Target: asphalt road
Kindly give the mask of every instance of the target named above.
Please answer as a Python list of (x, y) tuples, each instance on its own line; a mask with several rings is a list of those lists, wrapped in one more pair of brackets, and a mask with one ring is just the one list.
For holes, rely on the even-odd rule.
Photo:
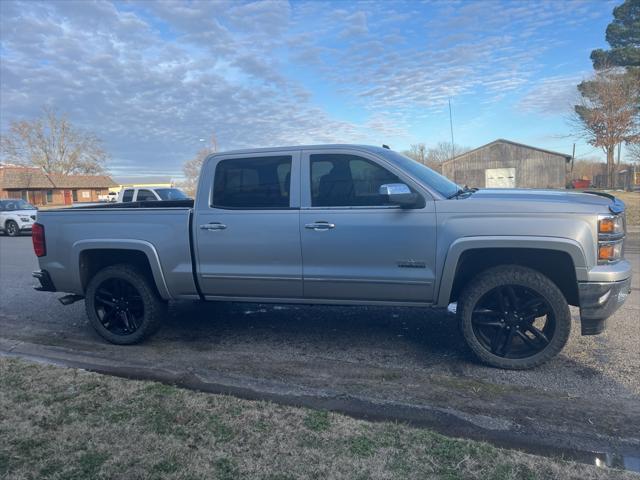
[(534, 370), (514, 372), (480, 366), (467, 351), (451, 315), (438, 311), (403, 308), (340, 307), (178, 302), (171, 305), (169, 322), (158, 335), (139, 346), (117, 347), (103, 342), (86, 322), (83, 301), (64, 308), (57, 300), (62, 294), (34, 292), (31, 272), (37, 268), (29, 237), (14, 238), (0, 237), (0, 353), (30, 356), (131, 377), (156, 378), (210, 391), (230, 392), (251, 398), (268, 398), (277, 401), (335, 409), (362, 416), (413, 421), (458, 435), (552, 446), (563, 446), (584, 450), (616, 450), (640, 454), (640, 310), (640, 234), (631, 233), (626, 253), (634, 266), (633, 292), (625, 305), (610, 321), (605, 335), (580, 337), (577, 319), (568, 345), (556, 359)]

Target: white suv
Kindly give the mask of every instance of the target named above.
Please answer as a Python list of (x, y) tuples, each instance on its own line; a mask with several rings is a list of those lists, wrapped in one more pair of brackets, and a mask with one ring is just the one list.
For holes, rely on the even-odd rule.
[(17, 236), (23, 232), (31, 232), (32, 226), (36, 219), (37, 209), (29, 203), (21, 199), (10, 199), (6, 200), (0, 200), (0, 231), (10, 236)]

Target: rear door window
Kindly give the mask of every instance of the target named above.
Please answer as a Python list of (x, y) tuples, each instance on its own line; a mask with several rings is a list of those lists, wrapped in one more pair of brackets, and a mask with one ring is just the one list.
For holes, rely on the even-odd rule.
[(131, 202), (133, 199), (134, 190), (130, 189), (128, 189), (124, 191), (122, 199), (122, 202)]
[(227, 209), (284, 209), (290, 207), (291, 174), (292, 156), (272, 156), (223, 160), (218, 163), (215, 171), (212, 207)]

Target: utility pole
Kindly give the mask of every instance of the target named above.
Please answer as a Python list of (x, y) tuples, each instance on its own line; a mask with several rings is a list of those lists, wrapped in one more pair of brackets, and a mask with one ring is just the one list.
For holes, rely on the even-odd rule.
[(452, 150), (451, 154), (451, 158), (454, 158), (455, 154), (455, 147), (453, 130), (452, 117), (451, 98), (450, 100), (450, 96), (448, 100), (449, 110), (450, 122), (451, 140)]

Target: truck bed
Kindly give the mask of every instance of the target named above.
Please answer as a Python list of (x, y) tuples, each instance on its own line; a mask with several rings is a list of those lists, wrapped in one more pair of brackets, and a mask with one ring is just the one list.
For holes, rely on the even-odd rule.
[(191, 237), (192, 200), (167, 202), (160, 201), (106, 204), (102, 205), (39, 211), (36, 221), (44, 226), (47, 246), (47, 255), (40, 258), (41, 267), (49, 273), (57, 291), (84, 294), (83, 257), (99, 250), (102, 255), (115, 255), (123, 250), (132, 249), (144, 252), (148, 260), (161, 295), (165, 298), (198, 298), (193, 272)]

